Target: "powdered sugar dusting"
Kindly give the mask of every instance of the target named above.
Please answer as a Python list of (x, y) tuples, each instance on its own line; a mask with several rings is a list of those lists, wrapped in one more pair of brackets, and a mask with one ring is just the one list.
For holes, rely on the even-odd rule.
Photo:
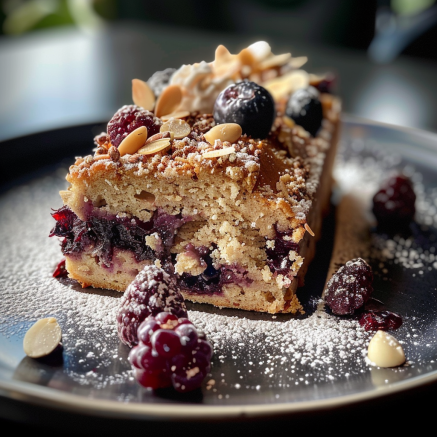
[[(425, 371), (437, 371), (435, 352), (437, 345), (435, 330), (436, 310), (428, 303), (437, 301), (435, 281), (437, 269), (436, 238), (437, 208), (435, 189), (426, 187), (420, 172), (393, 153), (383, 154), (378, 146), (362, 142), (342, 145), (334, 175), (342, 193), (350, 187), (366, 187), (366, 195), (375, 190), (384, 174), (391, 168), (402, 167), (413, 178), (417, 195), (417, 218), (412, 236), (391, 238), (371, 232), (371, 260), (375, 275), (375, 295), (387, 308), (402, 314), (404, 323), (393, 335), (400, 340), (406, 352), (408, 364), (398, 369), (375, 369), (366, 362), (367, 345), (373, 333), (365, 331), (354, 317), (333, 316), (320, 305), (321, 290), (310, 290), (310, 311), (303, 317), (263, 315), (230, 310), (221, 310), (198, 304), (189, 306), (188, 316), (198, 328), (203, 330), (214, 346), (211, 375), (206, 378), (202, 401), (207, 404), (281, 402), (318, 399), (331, 396), (334, 384), (339, 393), (353, 393), (358, 382), (368, 389), (419, 375)], [(152, 393), (138, 385), (132, 376), (127, 359), (129, 348), (118, 340), (116, 318), (123, 294), (104, 290), (84, 289), (72, 281), (54, 279), (52, 274), (62, 255), (57, 240), (47, 237), (54, 221), (49, 213), (62, 205), (57, 191), (65, 188), (65, 168), (44, 177), (35, 178), (27, 184), (21, 184), (0, 196), (0, 250), (1, 276), (0, 337), (8, 344), (19, 343), (27, 330), (37, 319), (52, 316), (57, 318), (63, 332), (64, 364), (57, 378), (60, 390), (71, 390), (72, 385), (80, 393), (98, 398), (110, 398), (125, 402), (153, 402)], [(16, 359), (14, 366), (20, 367), (25, 352)], [(25, 373), (16, 372), (15, 377), (25, 379)], [(88, 387), (92, 391), (81, 391), (79, 387)]]

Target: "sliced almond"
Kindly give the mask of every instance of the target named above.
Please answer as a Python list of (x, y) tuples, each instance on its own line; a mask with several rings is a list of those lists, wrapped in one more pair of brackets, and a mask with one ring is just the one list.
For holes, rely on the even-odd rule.
[(162, 121), (167, 121), (171, 119), (171, 118), (180, 119), (187, 117), (191, 114), (189, 113), (191, 112), (183, 110), (185, 111), (179, 111), (164, 115), (160, 117)]
[(61, 327), (59, 325), (57, 321), (54, 317), (49, 317), (38, 320), (34, 325), (32, 325), (26, 333), (23, 340), (23, 349), (27, 356), (34, 358), (39, 358), (47, 355), (54, 351), (61, 341), (62, 335)]
[(240, 60), (241, 64), (246, 65), (252, 65), (254, 64), (256, 60), (251, 50), (247, 48), (244, 48), (244, 49), (240, 51), (238, 55), (238, 59)]
[(145, 143), (147, 139), (147, 129), (145, 126), (141, 126), (133, 131), (122, 141), (118, 147), (118, 150), (121, 156), (128, 154), (133, 154), (137, 152)]
[(293, 91), (297, 90), (298, 89), (307, 87), (309, 84), (309, 74), (304, 70), (295, 70), (287, 75), (287, 78)]
[(221, 140), (222, 142), (227, 141), (232, 143), (239, 139), (242, 134), (242, 130), (241, 126), (235, 123), (227, 123), (221, 124), (215, 126), (207, 132), (204, 136), (207, 141), (214, 146), (215, 140)]
[(191, 131), (191, 126), (185, 121), (180, 119), (172, 118), (160, 126), (160, 132), (171, 131), (174, 135), (174, 139), (180, 139), (184, 138), (189, 135)]
[(294, 120), (289, 117), (285, 115), (284, 114), (283, 119), (284, 123), (288, 126), (287, 127), (291, 128), (295, 127), (295, 123)]
[(289, 60), (288, 64), (291, 68), (295, 69), (299, 69), (300, 68), (308, 61), (308, 57), (304, 56), (300, 56), (302, 57), (293, 57)]
[(220, 45), (216, 48), (215, 55), (215, 61), (218, 61), (227, 60), (231, 58), (233, 56), (229, 51), (224, 45)]
[(163, 132), (161, 132), (156, 134), (151, 137), (148, 138), (145, 144), (146, 145), (158, 140), (168, 138), (171, 140), (175, 139), (174, 138), (174, 136), (173, 132), (167, 131)]
[(224, 149), (215, 150), (207, 152), (202, 155), (202, 158), (212, 158), (224, 156), (234, 153), (235, 153), (235, 148), (231, 146), (232, 147), (222, 148)]
[(258, 64), (258, 69), (262, 70), (270, 68), (272, 68), (284, 65), (291, 57), (291, 53), (283, 53), (285, 54), (275, 55), (269, 57)]
[(238, 74), (241, 68), (241, 62), (236, 58), (230, 60), (226, 62), (221, 62), (214, 65), (214, 74), (217, 79), (229, 78), (234, 77), (234, 75)]
[(156, 102), (155, 96), (153, 92), (147, 83), (139, 79), (132, 79), (132, 98), (135, 105), (142, 107), (147, 110), (152, 111), (155, 105), (155, 100)]
[(307, 87), (309, 84), (309, 75), (306, 71), (302, 70), (296, 70), (289, 73), (266, 82), (263, 85), (272, 95), (275, 100), (278, 100), (283, 97), (297, 90), (298, 89)]
[(143, 155), (149, 155), (154, 154), (160, 152), (164, 152), (170, 149), (171, 147), (171, 142), (170, 138), (164, 138), (157, 140), (145, 145), (138, 150), (137, 153)]
[(309, 234), (314, 237), (315, 235), (315, 234), (307, 223), (305, 223), (304, 227)]
[(267, 42), (263, 41), (258, 41), (248, 46), (248, 48), (252, 53), (256, 60), (257, 61), (261, 61), (265, 59), (270, 55), (271, 55), (271, 48), (269, 44)]
[(156, 103), (155, 110), (155, 115), (158, 117), (169, 114), (176, 111), (178, 107), (182, 100), (183, 95), (180, 85), (168, 85), (162, 92)]

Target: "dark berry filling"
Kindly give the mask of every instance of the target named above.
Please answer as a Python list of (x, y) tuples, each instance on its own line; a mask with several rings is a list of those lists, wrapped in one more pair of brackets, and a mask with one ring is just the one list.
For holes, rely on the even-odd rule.
[(289, 255), (290, 250), (298, 252), (298, 245), (291, 240), (292, 231), (288, 231), (280, 232), (275, 226), (275, 232), (274, 247), (272, 248), (266, 247), (267, 262), (271, 272), (279, 274), (286, 275), (290, 272), (290, 268), (294, 261), (290, 260)]
[(233, 283), (248, 286), (253, 282), (247, 276), (247, 271), (236, 266), (221, 266), (216, 269), (213, 265), (213, 261), (210, 254), (215, 247), (211, 250), (205, 246), (195, 247), (189, 243), (184, 250), (192, 252), (206, 263), (207, 267), (203, 273), (197, 276), (192, 275), (188, 273), (183, 273), (178, 279), (178, 283), (181, 290), (191, 293), (204, 294), (216, 294), (222, 292), (223, 285)]
[(389, 330), (396, 330), (402, 325), (403, 321), (401, 316), (397, 314), (387, 310), (381, 311), (377, 311), (365, 310), (361, 315), (359, 319), (360, 326), (363, 326), (366, 331)]
[[(157, 258), (162, 259), (166, 257), (169, 249), (173, 244), (176, 230), (191, 218), (183, 218), (179, 215), (173, 216), (157, 210), (149, 222), (144, 222), (136, 218), (121, 217), (117, 216), (109, 218), (89, 214), (86, 221), (80, 220), (74, 212), (66, 206), (64, 206), (51, 215), (57, 222), (51, 231), (50, 236), (62, 237), (61, 246), (63, 254), (73, 254), (92, 249), (94, 254), (99, 257), (100, 261), (109, 268), (112, 264), (113, 252), (115, 248), (132, 251), (137, 261)], [(156, 232), (159, 236), (162, 244), (160, 249), (155, 252), (146, 244), (145, 237)]]
[(172, 387), (179, 392), (187, 392), (199, 388), (211, 368), (212, 346), (203, 333), (196, 328), (187, 318), (181, 318), (166, 312), (161, 312), (154, 317), (150, 316), (143, 321), (139, 327), (138, 332), (139, 343), (130, 350), (129, 359), (137, 381), (143, 386), (154, 389)]
[[(177, 229), (190, 220), (189, 216), (184, 218), (179, 215), (173, 216), (157, 210), (149, 222), (143, 222), (138, 219), (115, 216), (110, 218), (89, 213), (86, 221), (81, 221), (72, 210), (65, 206), (51, 214), (57, 222), (51, 231), (50, 236), (62, 237), (61, 248), (64, 255), (72, 255), (91, 250), (99, 259), (103, 266), (110, 268), (112, 264), (114, 249), (130, 250), (138, 261), (159, 259), (165, 271), (170, 274), (174, 275), (175, 254), (170, 254), (170, 249), (173, 244)], [(206, 263), (207, 267), (203, 273), (197, 276), (186, 273), (176, 275), (178, 288), (188, 293), (209, 294), (217, 294), (222, 292), (223, 285), (231, 283), (248, 286), (253, 282), (247, 276), (247, 271), (235, 265), (214, 267), (211, 255), (212, 250), (206, 247), (195, 247), (190, 244), (184, 249), (192, 252)], [(155, 233), (159, 234), (160, 244), (153, 251), (145, 242), (145, 237)]]

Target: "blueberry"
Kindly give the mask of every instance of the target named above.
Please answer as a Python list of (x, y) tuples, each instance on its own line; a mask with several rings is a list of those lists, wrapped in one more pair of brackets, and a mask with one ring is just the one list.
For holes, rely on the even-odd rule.
[(290, 96), (286, 110), (286, 115), (293, 119), (297, 125), (299, 125), (309, 132), (313, 136), (315, 136), (321, 126), (323, 118), (323, 112), (321, 103), (319, 99), (319, 93), (317, 89), (311, 86), (297, 90)]
[(219, 94), (215, 102), (213, 113), (215, 122), (219, 124), (226, 123), (236, 123), (241, 126), (243, 133), (252, 137), (262, 139), (267, 137), (270, 131), (276, 115), (275, 103), (273, 98), (269, 92), (261, 86), (248, 80), (244, 80), (227, 87)]

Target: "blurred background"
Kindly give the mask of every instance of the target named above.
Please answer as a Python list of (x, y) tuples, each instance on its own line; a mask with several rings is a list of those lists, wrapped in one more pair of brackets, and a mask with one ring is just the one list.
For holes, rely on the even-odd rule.
[(309, 61), (303, 68), (312, 73), (332, 72), (337, 75), (335, 92), (341, 96), (345, 113), (378, 121), (437, 132), (437, 5), (435, 0), (329, 0), (221, 0), (213, 2), (202, 0), (161, 0), (157, 2), (128, 0), (0, 0), (0, 140), (64, 126), (107, 121), (120, 106), (131, 103), (131, 79), (135, 77), (146, 80), (157, 70), (189, 63), (213, 60), (215, 47), (222, 43), (233, 53), (258, 40), (267, 40), (275, 54), (291, 52), (293, 56), (308, 56)]

